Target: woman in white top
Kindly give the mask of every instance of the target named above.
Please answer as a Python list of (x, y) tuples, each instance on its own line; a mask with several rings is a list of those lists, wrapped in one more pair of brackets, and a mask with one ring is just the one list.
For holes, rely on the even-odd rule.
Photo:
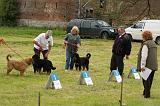
[(48, 59), (48, 55), (50, 51), (52, 46), (53, 46), (53, 41), (52, 32), (53, 31), (49, 30), (45, 33), (42, 33), (37, 36), (33, 41), (34, 45), (34, 50), (35, 54), (36, 54), (40, 56), (41, 51), (43, 55), (44, 60), (45, 59)]
[(144, 88), (143, 92), (144, 98), (149, 98), (150, 96), (150, 92), (151, 88), (154, 75), (155, 71), (159, 70), (158, 69), (157, 53), (157, 47), (154, 41), (153, 40), (152, 33), (149, 31), (145, 31), (142, 33), (143, 43), (138, 54), (138, 58), (137, 67), (138, 70), (143, 72), (143, 70), (144, 72), (146, 68), (149, 68), (151, 71), (152, 69), (152, 71), (147, 80), (142, 79)]

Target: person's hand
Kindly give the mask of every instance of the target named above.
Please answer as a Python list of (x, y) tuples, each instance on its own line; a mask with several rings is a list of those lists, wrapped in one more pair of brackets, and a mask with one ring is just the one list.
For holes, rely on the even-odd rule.
[(68, 40), (67, 42), (65, 39), (64, 44), (68, 44)]
[(39, 45), (39, 51), (42, 51), (43, 50), (42, 46)]
[(126, 59), (129, 59), (129, 55), (126, 55)]
[(64, 40), (64, 43), (63, 48), (65, 48), (68, 43), (68, 41)]
[(77, 44), (76, 47), (79, 48), (80, 48), (80, 44)]
[(142, 73), (144, 70), (145, 72), (145, 68), (141, 68)]

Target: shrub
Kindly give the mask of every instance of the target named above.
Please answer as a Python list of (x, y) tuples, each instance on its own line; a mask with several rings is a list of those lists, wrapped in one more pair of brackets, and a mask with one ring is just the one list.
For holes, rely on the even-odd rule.
[(17, 20), (19, 16), (19, 6), (17, 0), (0, 0), (0, 25), (3, 26), (16, 26), (17, 24)]

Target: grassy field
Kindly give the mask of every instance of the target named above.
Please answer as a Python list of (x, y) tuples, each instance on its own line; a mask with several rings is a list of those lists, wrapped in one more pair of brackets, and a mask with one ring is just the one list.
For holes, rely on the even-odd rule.
[[(24, 77), (19, 77), (19, 71), (13, 70), (8, 77), (6, 74), (6, 54), (12, 54), (14, 59), (21, 60), (21, 58), (8, 48), (4, 45), (0, 45), (0, 106), (38, 106), (38, 92), (42, 93), (41, 94), (41, 106), (119, 106), (120, 92), (120, 84), (114, 81), (110, 82), (107, 82), (110, 73), (109, 67), (111, 55), (111, 51), (113, 40), (89, 39), (82, 39), (82, 43), (81, 47), (78, 52), (81, 56), (85, 56), (89, 52), (91, 53), (90, 66), (90, 70), (89, 72), (94, 84), (93, 86), (79, 85), (80, 72), (75, 71), (71, 72), (64, 72), (65, 58), (65, 50), (63, 47), (63, 37), (65, 32), (55, 29), (54, 36), (54, 45), (49, 56), (49, 58), (58, 69), (53, 73), (57, 73), (61, 82), (62, 86), (62, 90), (55, 90), (51, 89), (47, 90), (44, 87), (47, 80), (48, 76), (44, 74), (43, 75), (35, 74), (33, 72), (32, 66), (28, 67)], [(124, 79), (124, 83), (123, 102), (128, 106), (160, 106), (160, 70), (156, 72), (155, 75), (151, 92), (151, 99), (144, 99), (142, 94), (143, 88), (141, 80), (136, 80), (132, 77), (133, 78), (127, 78), (128, 73), (131, 66), (136, 66), (137, 53), (140, 47), (140, 43), (134, 42), (132, 44), (133, 46), (131, 55), (129, 60), (125, 60), (125, 67), (124, 71), (125, 75)], [(33, 54), (33, 46), (32, 41), (38, 34), (47, 30), (42, 28), (32, 28), (20, 27), (12, 28), (0, 27), (0, 37), (3, 37), (9, 45), (11, 47), (19, 53), (20, 53), (22, 57), (31, 57)], [(160, 63), (160, 45), (158, 48), (158, 59), (159, 63)]]

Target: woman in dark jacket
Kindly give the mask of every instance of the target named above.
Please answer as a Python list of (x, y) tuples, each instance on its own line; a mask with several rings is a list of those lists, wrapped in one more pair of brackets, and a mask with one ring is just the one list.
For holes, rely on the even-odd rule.
[(152, 71), (147, 80), (142, 79), (144, 88), (144, 91), (143, 92), (144, 98), (149, 98), (150, 96), (150, 91), (154, 75), (155, 71), (158, 70), (157, 54), (157, 47), (154, 41), (153, 40), (152, 33), (149, 31), (144, 31), (142, 34), (143, 41), (142, 46), (140, 49), (139, 54), (138, 52), (138, 57), (137, 68), (138, 70), (143, 72), (144, 70), (145, 72), (145, 68), (149, 68), (151, 71), (152, 69)]

